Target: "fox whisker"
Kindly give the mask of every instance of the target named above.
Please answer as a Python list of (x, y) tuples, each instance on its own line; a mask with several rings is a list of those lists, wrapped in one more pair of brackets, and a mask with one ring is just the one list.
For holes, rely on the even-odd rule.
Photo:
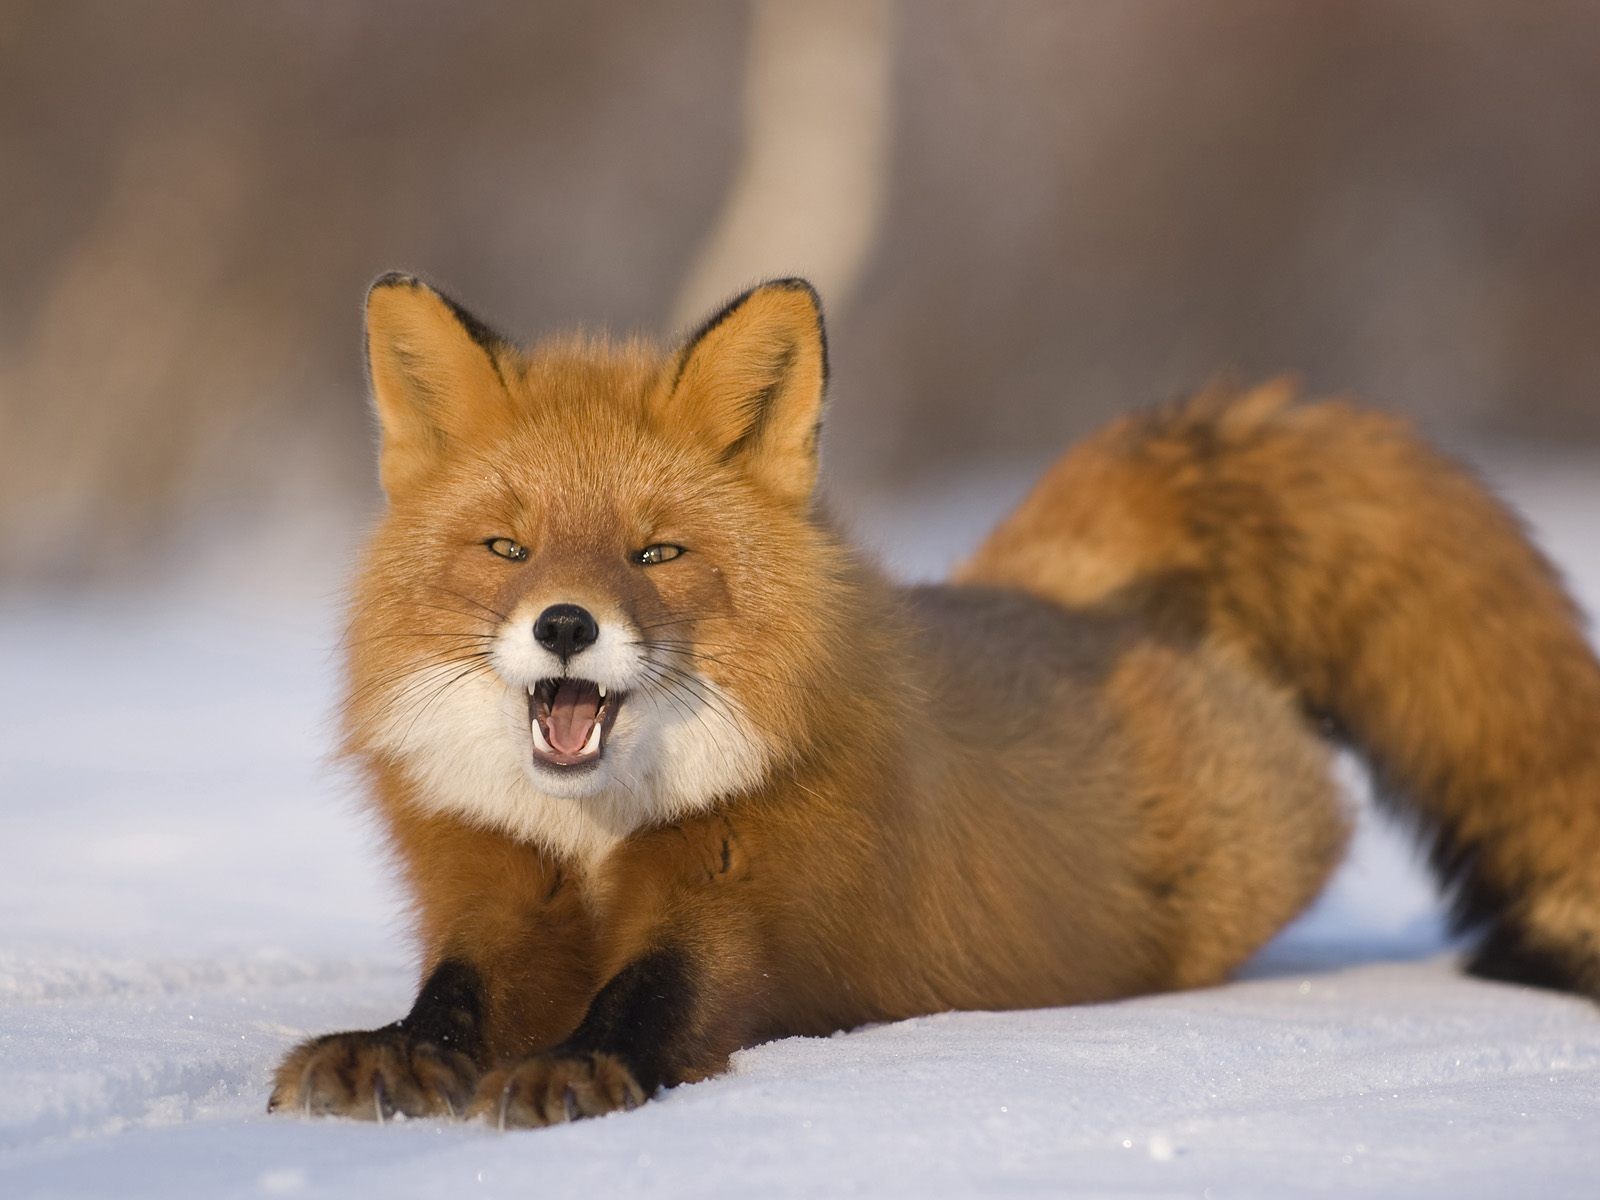
[(509, 619), (508, 615), (488, 604), (469, 595), (435, 584), (431, 588), (453, 598), (461, 600), (487, 613), (499, 620), (504, 621)]

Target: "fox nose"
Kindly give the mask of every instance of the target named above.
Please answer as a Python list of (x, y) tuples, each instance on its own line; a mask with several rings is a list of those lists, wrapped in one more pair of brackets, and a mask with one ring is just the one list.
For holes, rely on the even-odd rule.
[(599, 628), (594, 618), (585, 608), (569, 603), (550, 605), (536, 619), (533, 629), (535, 640), (565, 661), (596, 642), (599, 636)]

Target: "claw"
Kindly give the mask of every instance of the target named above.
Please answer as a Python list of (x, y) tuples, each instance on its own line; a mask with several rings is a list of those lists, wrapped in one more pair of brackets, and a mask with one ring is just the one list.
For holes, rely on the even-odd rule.
[(498, 1129), (502, 1132), (506, 1131), (507, 1113), (512, 1083), (509, 1078), (501, 1094), (498, 1110)]
[(564, 1089), (563, 1098), (564, 1119), (568, 1122), (575, 1120), (578, 1115), (577, 1099), (573, 1086), (569, 1085)]
[(373, 1100), (376, 1122), (381, 1125), (386, 1123), (385, 1101), (386, 1091), (382, 1075), (379, 1073), (374, 1075), (373, 1086)]

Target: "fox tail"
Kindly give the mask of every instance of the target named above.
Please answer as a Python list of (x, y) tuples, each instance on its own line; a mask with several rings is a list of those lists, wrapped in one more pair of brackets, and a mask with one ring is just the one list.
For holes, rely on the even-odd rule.
[(968, 580), (1018, 587), (1070, 606), (1139, 605), (1157, 620), (1179, 615), (1199, 636), (1232, 645), (1365, 755), (1382, 795), (1421, 825), (1460, 929), (1482, 931), (1468, 969), (1488, 978), (1573, 990), (1600, 1000), (1600, 665), (1584, 633), (1582, 615), (1515, 515), (1464, 468), (1428, 446), (1402, 421), (1344, 401), (1297, 402), (1291, 385), (1275, 383), (1242, 393), (1223, 388), (1122, 420), (1071, 451), (985, 544), (963, 574)]

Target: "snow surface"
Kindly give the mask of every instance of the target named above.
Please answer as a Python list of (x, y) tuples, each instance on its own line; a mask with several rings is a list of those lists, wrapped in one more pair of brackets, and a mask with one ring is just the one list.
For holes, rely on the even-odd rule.
[[(0, 1196), (949, 1196), (972, 1195), (1496, 1197), (1533, 1192), (1542, 1199), (1600, 1196), (1600, 1010), (1571, 998), (1466, 980), (1455, 973), (1431, 889), (1399, 836), (1365, 815), (1355, 854), (1324, 900), (1227, 987), (1098, 1006), (1007, 1014), (944, 1014), (822, 1039), (791, 1039), (740, 1053), (728, 1077), (674, 1090), (635, 1113), (515, 1135), (437, 1122), (318, 1122), (264, 1115), (267, 1076), (286, 1046), (308, 1033), (385, 1024), (408, 1007), (414, 981), (392, 886), (347, 784), (327, 761), (337, 580), (353, 531), (337, 522), (283, 532), (301, 558), (292, 572), (265, 534), (206, 558), (167, 584), (71, 600), (11, 595), (0, 615), (0, 867)], [(903, 574), (933, 575), (968, 546), (1020, 487), (1003, 475), (860, 507), (854, 521)], [(1498, 475), (1529, 513), (1591, 610), (1600, 605), (1600, 473), (1591, 464), (1509, 466)]]

